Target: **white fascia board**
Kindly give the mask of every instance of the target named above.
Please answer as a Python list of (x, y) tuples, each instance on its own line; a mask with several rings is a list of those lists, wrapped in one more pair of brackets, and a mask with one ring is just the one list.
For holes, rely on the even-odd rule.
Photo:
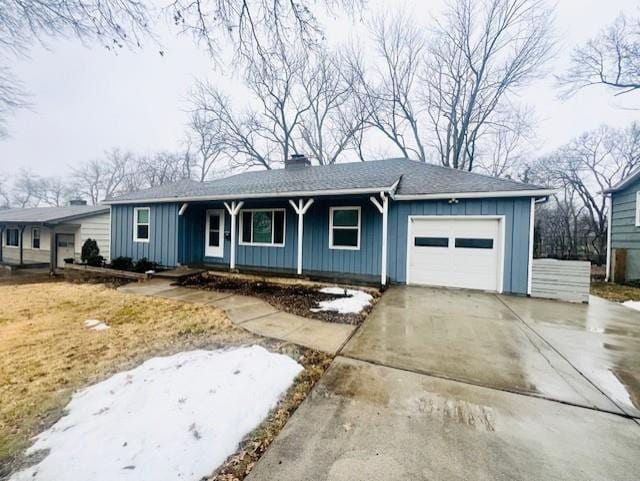
[(231, 194), (184, 197), (178, 197), (147, 199), (119, 200), (104, 201), (103, 203), (108, 205), (125, 204), (141, 204), (172, 202), (185, 202), (208, 201), (222, 200), (245, 199), (260, 199), (279, 198), (302, 197), (321, 196), (348, 195), (369, 194), (382, 192), (390, 192), (398, 182), (390, 186), (374, 188), (370, 187), (354, 189), (346, 189), (311, 191), (293, 191), (274, 193)]
[(445, 199), (484, 198), (509, 197), (542, 197), (555, 194), (558, 191), (554, 189), (541, 189), (537, 190), (500, 191), (488, 192), (456, 192), (448, 193), (426, 194), (396, 194), (393, 199), (399, 201), (414, 200)]

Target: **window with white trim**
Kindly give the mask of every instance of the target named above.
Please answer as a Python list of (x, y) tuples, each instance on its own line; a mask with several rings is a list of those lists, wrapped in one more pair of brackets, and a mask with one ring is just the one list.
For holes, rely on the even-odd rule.
[(361, 208), (357, 206), (355, 207), (330, 207), (330, 214), (329, 241), (329, 248), (333, 249), (360, 250), (361, 224)]
[(240, 245), (272, 246), (283, 247), (285, 243), (285, 209), (247, 209), (241, 211), (240, 220)]
[(147, 208), (134, 208), (134, 225), (133, 227), (134, 231), (133, 233), (135, 242), (149, 242), (150, 234), (150, 208), (146, 207)]
[(6, 231), (6, 238), (5, 245), (7, 246), (14, 247), (18, 247), (19, 245), (19, 230), (16, 228), (8, 228)]
[(31, 245), (32, 249), (40, 249), (40, 228), (34, 227), (33, 229), (32, 227), (31, 238)]
[(640, 227), (640, 191), (636, 192), (636, 204), (635, 221), (635, 225), (636, 227)]

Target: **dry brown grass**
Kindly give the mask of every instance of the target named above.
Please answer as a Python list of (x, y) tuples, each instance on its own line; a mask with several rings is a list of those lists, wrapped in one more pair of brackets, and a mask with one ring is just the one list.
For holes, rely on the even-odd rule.
[[(30, 438), (57, 420), (74, 390), (103, 379), (116, 372), (133, 367), (149, 357), (203, 347), (212, 348), (252, 343), (264, 343), (263, 339), (234, 327), (222, 312), (212, 307), (120, 293), (102, 285), (81, 285), (62, 282), (56, 283), (0, 286), (0, 478), (10, 470), (16, 458), (28, 444)], [(99, 319), (112, 327), (105, 331), (90, 331), (83, 325), (86, 319)]]
[(610, 282), (609, 283), (603, 282), (591, 282), (591, 294), (601, 297), (614, 302), (622, 302), (630, 300), (640, 300), (640, 288), (628, 285), (623, 285)]

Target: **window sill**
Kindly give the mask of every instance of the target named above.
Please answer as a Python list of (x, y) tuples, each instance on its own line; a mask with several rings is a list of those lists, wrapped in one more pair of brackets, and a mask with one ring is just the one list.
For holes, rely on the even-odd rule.
[(238, 244), (239, 246), (252, 247), (271, 247), (284, 248), (285, 244), (262, 243), (253, 243), (239, 242)]
[(340, 250), (359, 251), (361, 247), (357, 246), (329, 246), (329, 249), (334, 250)]

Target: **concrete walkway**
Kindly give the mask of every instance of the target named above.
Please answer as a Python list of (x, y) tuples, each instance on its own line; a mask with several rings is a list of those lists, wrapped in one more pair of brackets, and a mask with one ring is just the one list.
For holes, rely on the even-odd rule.
[(357, 326), (325, 322), (306, 318), (281, 311), (262, 300), (251, 296), (236, 295), (231, 293), (173, 286), (171, 280), (163, 279), (153, 279), (148, 281), (128, 284), (119, 288), (120, 292), (129, 293), (210, 305), (222, 309), (233, 323), (253, 333), (293, 343), (332, 354), (336, 354), (355, 330)]

